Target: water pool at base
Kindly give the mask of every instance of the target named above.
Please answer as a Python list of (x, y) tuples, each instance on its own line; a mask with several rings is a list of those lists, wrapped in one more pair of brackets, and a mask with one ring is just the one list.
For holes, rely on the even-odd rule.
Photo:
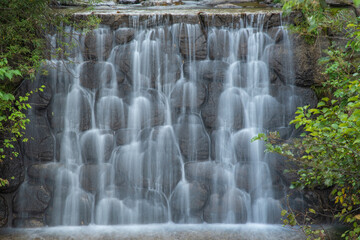
[(281, 225), (257, 224), (176, 224), (152, 224), (148, 225), (137, 225), (97, 226), (93, 225), (76, 227), (53, 227), (43, 228), (21, 229), (6, 229), (0, 230), (0, 240), (45, 239), (58, 240), (67, 239), (90, 239), (144, 239), (148, 240), (152, 239), (157, 240), (163, 239), (170, 240), (175, 239), (179, 240), (183, 239), (206, 240), (210, 239), (219, 240), (231, 239), (248, 240), (299, 240), (306, 239), (300, 229), (293, 229), (285, 227)]

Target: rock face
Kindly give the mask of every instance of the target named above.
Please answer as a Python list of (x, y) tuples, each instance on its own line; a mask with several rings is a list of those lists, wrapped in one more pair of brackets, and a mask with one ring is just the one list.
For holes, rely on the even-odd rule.
[[(0, 164), (0, 175), (2, 179), (4, 179), (8, 180), (9, 184), (4, 186), (0, 186), (0, 194), (3, 193), (11, 193), (15, 191), (20, 185), (24, 180), (25, 173), (24, 162), (22, 158), (25, 157), (20, 154), (16, 157), (9, 151), (6, 151), (7, 156), (13, 156), (3, 160)], [(20, 151), (20, 147), (15, 144), (15, 151)]]
[[(262, 16), (241, 14), (200, 14), (155, 16), (145, 14), (134, 17), (124, 14), (110, 14), (100, 15), (104, 26), (79, 37), (81, 45), (70, 57), (77, 56), (75, 66), (69, 67), (66, 62), (58, 63), (56, 70), (49, 70), (49, 75), (39, 76), (37, 84), (47, 84), (45, 91), (34, 95), (31, 99), (35, 106), (29, 114), (32, 123), (25, 132), (29, 142), (21, 144), (19, 157), (0, 163), (0, 177), (10, 179), (10, 184), (0, 188), (0, 226), (31, 227), (41, 227), (45, 225), (63, 225), (163, 223), (171, 220), (177, 223), (246, 223), (258, 194), (251, 175), (259, 169), (251, 165), (252, 158), (262, 146), (251, 145), (250, 141), (259, 127), (263, 131), (278, 130), (287, 138), (299, 134), (286, 124), (293, 117), (293, 109), (304, 104), (317, 105), (316, 96), (309, 86), (317, 82), (313, 49), (295, 37), (291, 39), (296, 47), (289, 49), (287, 34), (281, 31), (279, 14), (270, 12)], [(265, 167), (261, 184), (274, 188), (265, 196), (270, 196), (274, 206), (279, 206), (283, 200), (292, 176), (283, 174), (283, 159), (267, 156), (259, 160)], [(238, 32), (232, 27), (239, 22), (256, 23), (259, 19), (265, 27), (262, 40), (269, 57), (259, 60), (252, 60), (248, 54), (254, 50), (248, 37), (252, 30), (245, 28)], [(300, 197), (294, 197), (295, 206), (301, 206)], [(294, 71), (287, 71), (291, 60), (295, 67)], [(315, 200), (309, 195), (305, 204)], [(236, 35), (239, 45), (232, 45)], [(75, 18), (85, 18), (79, 13)], [(257, 70), (265, 69), (266, 73)]]
[(0, 227), (6, 226), (8, 219), (8, 206), (4, 198), (2, 197), (0, 197)]

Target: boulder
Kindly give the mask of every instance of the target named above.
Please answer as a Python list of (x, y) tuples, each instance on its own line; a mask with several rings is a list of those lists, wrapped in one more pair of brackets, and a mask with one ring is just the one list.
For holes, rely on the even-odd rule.
[(141, 128), (142, 129), (162, 125), (165, 119), (165, 111), (164, 113), (165, 107), (164, 96), (155, 90), (150, 89), (146, 91), (142, 91), (140, 95), (133, 96), (133, 98), (131, 98), (131, 102), (129, 106), (128, 128), (137, 129)]
[[(91, 106), (87, 95), (88, 93), (83, 89), (76, 85), (73, 85), (68, 94), (58, 94), (54, 95), (50, 106), (47, 111), (47, 116), (49, 120), (51, 128), (56, 132), (62, 131), (67, 127), (67, 130), (77, 130), (84, 131), (90, 129), (92, 124), (91, 119)], [(66, 122), (67, 126), (65, 126)]]
[(112, 47), (113, 35), (111, 30), (107, 28), (99, 28), (87, 33), (84, 37), (83, 55), (86, 60), (94, 60), (103, 61), (107, 59), (111, 51)]
[(67, 196), (67, 200), (66, 201), (70, 204), (66, 204), (64, 210), (63, 221), (65, 225), (86, 225), (90, 224), (91, 220), (91, 215), (93, 204), (93, 200), (94, 202), (93, 196), (81, 190), (75, 189)]
[(116, 45), (120, 45), (125, 44), (133, 40), (135, 35), (135, 29), (133, 28), (120, 28), (115, 31), (115, 43)]
[[(320, 83), (321, 79), (320, 73), (322, 69), (313, 67), (317, 65), (317, 60), (321, 55), (322, 47), (319, 45), (311, 46), (305, 42), (302, 38), (294, 34), (291, 38), (292, 45), (291, 48), (283, 41), (278, 44), (273, 45), (271, 51), (271, 56), (269, 60), (269, 67), (274, 70), (277, 75), (279, 76), (281, 81), (288, 84), (293, 84), (297, 86), (304, 87), (309, 87), (316, 83)], [(294, 70), (293, 72), (290, 65), (291, 61), (293, 64)]]
[(231, 134), (229, 130), (225, 129), (218, 129), (220, 130), (216, 130), (212, 131), (211, 136), (211, 156), (214, 160), (222, 162), (234, 162), (233, 150), (231, 142)]
[[(35, 82), (31, 82), (30, 80), (25, 80), (26, 87), (26, 91), (30, 92), (31, 91), (33, 92), (30, 94), (28, 102), (33, 108), (41, 110), (42, 109), (46, 109), (50, 102), (52, 95), (52, 89), (51, 87), (53, 79), (51, 79), (52, 75), (48, 76), (46, 75), (52, 73), (52, 71), (45, 73), (40, 70), (38, 74), (37, 78)], [(45, 72), (51, 67), (43, 67)], [(38, 90), (41, 88), (43, 90)]]
[(256, 153), (261, 150), (264, 149), (263, 144), (263, 143), (259, 141), (251, 142), (251, 139), (257, 135), (258, 134), (254, 129), (248, 128), (239, 131), (234, 134), (233, 133), (232, 140), (233, 148), (238, 162), (246, 162), (251, 161), (253, 157), (256, 157)]
[[(218, 126), (226, 129), (235, 130), (241, 130), (244, 126), (245, 118), (245, 114), (244, 110), (245, 108), (245, 104), (248, 98), (247, 94), (244, 90), (237, 88), (229, 88), (224, 90), (219, 97), (218, 101), (219, 106), (217, 116), (217, 122)], [(255, 103), (257, 104), (260, 102), (258, 101)], [(250, 124), (254, 124), (253, 122)]]
[[(229, 31), (224, 29), (223, 29), (212, 28), (208, 30), (208, 43), (209, 57), (210, 59), (214, 59), (221, 60), (221, 59), (229, 57), (230, 53), (230, 47), (229, 45), (231, 36)], [(237, 5), (229, 4), (220, 4), (222, 5), (217, 5), (216, 8), (222, 8), (226, 6), (223, 5), (229, 5), (225, 8), (232, 8)]]
[(177, 137), (180, 149), (181, 152), (188, 162), (189, 161), (208, 160), (209, 156), (210, 144), (210, 140), (207, 134), (202, 125), (186, 122), (189, 120), (186, 120), (183, 122), (175, 125), (174, 127)]
[(170, 195), (182, 177), (182, 158), (177, 145), (175, 134), (171, 126), (164, 126), (157, 129), (157, 131), (151, 134), (153, 139), (149, 139), (150, 143), (144, 157), (143, 173), (144, 181), (147, 181), (150, 188), (159, 190), (163, 192), (166, 196), (170, 196)]
[(206, 96), (206, 90), (205, 85), (197, 82), (188, 81), (184, 79), (182, 79), (176, 83), (174, 88), (171, 94), (171, 105), (176, 108), (190, 108), (190, 109), (199, 107), (200, 106), (204, 103)]
[(97, 100), (96, 107), (96, 111), (95, 115), (98, 126), (103, 129), (108, 129), (117, 130), (121, 128), (126, 128), (126, 123), (128, 116), (128, 106), (123, 100), (123, 99), (116, 96), (108, 96), (104, 96)]
[(115, 132), (116, 145), (126, 145), (130, 143), (133, 140), (131, 136), (134, 134), (134, 130), (132, 129), (120, 129)]
[(240, 190), (236, 189), (229, 189), (222, 197), (218, 194), (213, 194), (211, 195), (207, 204), (204, 209), (204, 220), (208, 223), (245, 223), (247, 220), (248, 210), (246, 205), (249, 204), (250, 198), (246, 193)]
[(52, 99), (50, 104), (47, 110), (47, 117), (50, 123), (50, 127), (56, 132), (58, 132), (64, 130), (65, 120), (65, 115), (67, 103), (67, 94), (65, 93), (57, 93), (52, 96)]
[[(225, 62), (217, 60), (211, 61), (213, 60), (205, 60), (203, 61), (185, 62), (183, 66), (184, 75), (190, 79), (194, 77), (197, 79), (200, 79), (212, 81), (217, 81), (222, 82), (224, 81), (226, 76), (226, 72), (229, 66), (229, 64)], [(194, 73), (196, 73), (195, 77)]]
[(185, 171), (185, 176), (188, 181), (191, 182), (195, 181), (200, 183), (210, 189), (212, 193), (219, 193), (223, 192), (228, 187), (232, 180), (232, 175), (230, 169), (227, 169), (225, 165), (218, 163), (208, 161), (206, 162), (190, 162), (186, 163), (184, 167)]
[(101, 164), (96, 165), (92, 164), (86, 164), (82, 166), (81, 165), (80, 174), (80, 184), (82, 188), (83, 189), (89, 192), (95, 192), (100, 190), (103, 189), (110, 184), (113, 177), (114, 177), (114, 173), (111, 165), (109, 164)]
[(80, 84), (84, 87), (89, 89), (94, 90), (98, 89), (100, 86), (105, 87), (110, 87), (114, 85), (114, 81), (117, 80), (120, 84), (124, 79), (119, 78), (115, 78), (116, 73), (113, 65), (109, 63), (105, 62), (86, 61), (88, 62), (86, 62), (82, 63), (80, 67), (80, 74), (79, 78)]
[(97, 130), (90, 130), (83, 133), (80, 137), (81, 155), (82, 153), (83, 162), (90, 163), (100, 163), (109, 161), (113, 150), (114, 144), (114, 137), (112, 132), (104, 130), (105, 131)]
[(64, 132), (60, 132), (56, 134), (56, 158), (58, 161), (65, 162), (79, 162), (81, 157), (80, 154), (80, 148), (79, 137), (77, 133), (73, 131), (66, 131)]
[(173, 221), (178, 222), (194, 222), (201, 221), (201, 211), (205, 205), (208, 198), (209, 193), (207, 189), (201, 184), (197, 182), (190, 183), (181, 183), (175, 188), (174, 192), (171, 197), (170, 202), (170, 206), (172, 210), (172, 217)]
[(39, 92), (39, 96), (44, 99), (41, 100), (43, 106), (48, 105), (47, 100), (49, 91), (51, 93), (49, 101), (53, 95), (59, 93), (65, 93), (68, 91), (69, 87), (73, 82), (73, 78), (76, 65), (69, 62), (63, 61), (58, 61), (56, 62), (48, 62), (42, 66), (41, 70), (38, 71), (37, 80), (39, 84), (37, 86), (45, 85), (44, 93)]
[(180, 52), (185, 59), (189, 59), (191, 60), (195, 59), (200, 60), (205, 59), (207, 55), (207, 41), (205, 36), (201, 28), (200, 29), (200, 25), (196, 24), (197, 25), (183, 25), (181, 29), (180, 30), (179, 39), (179, 44)]
[(61, 163), (52, 162), (50, 163), (38, 163), (30, 165), (27, 169), (28, 176), (32, 179), (35, 180), (43, 180), (43, 182), (50, 182), (54, 183), (56, 181), (57, 171), (64, 165)]
[(235, 180), (236, 186), (240, 189), (245, 190), (243, 191), (249, 192), (250, 188), (249, 184), (250, 176), (251, 173), (250, 172), (249, 165), (247, 164), (241, 164), (237, 163), (235, 169)]
[(44, 213), (46, 209), (49, 205), (51, 198), (51, 194), (44, 185), (31, 185), (26, 182), (21, 187), (15, 195), (13, 199), (13, 211), (16, 213)]
[(48, 120), (43, 116), (39, 114), (37, 115), (30, 115), (31, 126), (27, 127), (24, 137), (28, 138), (28, 141), (23, 143), (24, 149), (26, 156), (32, 160), (41, 161), (53, 161), (54, 157), (54, 150), (55, 140), (50, 130)]
[(209, 95), (208, 99), (205, 105), (202, 107), (201, 114), (204, 124), (207, 128), (213, 129), (218, 126), (217, 125), (218, 108), (220, 95), (223, 89), (223, 84), (219, 82), (211, 82), (208, 87)]
[(204, 216), (204, 221), (208, 223), (220, 223), (221, 221), (222, 208), (221, 204), (221, 198), (219, 194), (212, 194), (209, 198), (209, 200), (204, 209), (203, 218)]
[(248, 211), (247, 205), (249, 205), (250, 201), (250, 196), (246, 193), (245, 192), (235, 188), (231, 189), (230, 189), (223, 195), (222, 200), (222, 205), (221, 203), (222, 209), (221, 211), (222, 215), (222, 222), (235, 223), (244, 223), (247, 221)]

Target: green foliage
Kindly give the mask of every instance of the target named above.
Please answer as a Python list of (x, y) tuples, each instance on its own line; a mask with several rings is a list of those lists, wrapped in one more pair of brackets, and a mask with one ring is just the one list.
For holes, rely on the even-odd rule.
[[(47, 33), (57, 32), (60, 37), (55, 41), (58, 47), (57, 52), (66, 58), (68, 52), (77, 42), (62, 41), (72, 34), (66, 31), (64, 26), (71, 26), (73, 29), (86, 31), (97, 26), (99, 22), (98, 18), (94, 16), (90, 16), (85, 20), (76, 22), (72, 20), (71, 11), (68, 11), (67, 15), (62, 14), (56, 9), (51, 8), (52, 0), (1, 0), (0, 3), (0, 109), (0, 163), (5, 159), (11, 159), (18, 156), (14, 144), (18, 140), (26, 141), (29, 139), (23, 138), (26, 126), (30, 122), (25, 114), (26, 110), (32, 107), (28, 103), (29, 96), (35, 92), (44, 90), (44, 85), (37, 89), (22, 96), (18, 96), (16, 91), (20, 83), (24, 78), (33, 80), (37, 71), (41, 65), (49, 55), (50, 40), (45, 37)], [(0, 187), (8, 184), (8, 179), (0, 179)]]
[(321, 35), (343, 33), (345, 27), (347, 23), (351, 23), (355, 24), (358, 22), (354, 22), (353, 16), (349, 13), (348, 9), (342, 9), (336, 10), (329, 8), (325, 1), (326, 0), (282, 0), (283, 4), (283, 10), (285, 15), (287, 15), (294, 11), (298, 11), (301, 12), (304, 19), (304, 21), (297, 22), (296, 24), (290, 27), (290, 29), (302, 35), (309, 43), (314, 43), (318, 36)]
[[(305, 235), (307, 240), (320, 240), (327, 239), (326, 236), (325, 230), (321, 228), (312, 226), (308, 224), (302, 224), (297, 221), (297, 215), (289, 207), (289, 211), (284, 209), (281, 211), (281, 216), (284, 224), (292, 227), (296, 226), (300, 226), (300, 228)], [(303, 217), (306, 222), (311, 222), (311, 216), (312, 214), (316, 214), (315, 210), (310, 208), (308, 211), (303, 214)]]
[[(277, 133), (260, 134), (252, 140), (262, 139), (266, 141), (267, 151), (277, 153), (287, 157), (291, 161), (298, 163), (299, 167), (296, 171), (298, 175), (298, 181), (293, 183), (293, 187), (305, 188), (324, 187), (331, 187), (335, 201), (333, 206), (334, 216), (349, 226), (349, 230), (341, 236), (346, 239), (360, 239), (360, 135), (360, 65), (359, 61), (360, 47), (360, 27), (358, 23), (360, 19), (350, 21), (343, 11), (334, 12), (324, 6), (320, 1), (298, 0), (290, 0), (285, 2), (284, 11), (295, 10), (301, 10), (305, 18), (304, 22), (292, 28), (302, 34), (315, 40), (317, 35), (329, 31), (334, 33), (344, 26), (347, 28), (342, 32), (348, 40), (347, 46), (331, 46), (326, 52), (327, 56), (320, 60), (320, 64), (325, 65), (325, 72), (323, 73), (327, 80), (322, 87), (331, 93), (329, 97), (322, 98), (315, 109), (308, 106), (299, 107), (296, 112), (296, 117), (290, 123), (304, 130), (300, 138), (284, 142)], [(284, 224), (293, 225), (297, 224), (294, 213), (285, 211), (282, 215), (288, 217), (284, 220)], [(321, 232), (315, 232), (306, 224), (304, 231), (311, 239), (320, 239)], [(310, 209), (311, 214), (315, 211)]]

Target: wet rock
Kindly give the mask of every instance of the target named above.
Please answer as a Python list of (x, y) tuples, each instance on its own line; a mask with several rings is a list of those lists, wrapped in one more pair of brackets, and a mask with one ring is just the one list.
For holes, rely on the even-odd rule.
[(219, 98), (219, 109), (217, 115), (217, 121), (218, 125), (226, 128), (227, 129), (238, 130), (244, 128), (244, 121), (245, 117), (244, 112), (244, 106), (247, 99), (247, 94), (242, 90), (238, 88), (231, 88), (224, 90), (221, 94)]
[(163, 124), (165, 119), (165, 107), (164, 96), (160, 94), (156, 90), (151, 89), (142, 92), (140, 96), (132, 96), (129, 107), (129, 113), (128, 128), (138, 129), (139, 128), (143, 129), (151, 127), (158, 126)]
[(267, 33), (275, 42), (275, 44), (277, 44), (284, 40), (284, 33), (285, 35), (283, 28), (279, 27), (273, 27), (269, 29), (268, 29)]
[(193, 108), (198, 107), (202, 105), (205, 99), (206, 95), (206, 90), (204, 85), (200, 83), (195, 82), (187, 81), (185, 79), (181, 79), (183, 80), (178, 81), (175, 86), (171, 94), (171, 103), (173, 107), (178, 108)]
[(260, 192), (270, 191), (268, 190), (272, 188), (272, 182), (271, 173), (268, 165), (263, 162), (259, 162), (256, 167), (250, 163), (238, 163), (235, 168), (235, 182), (237, 187), (251, 194), (252, 199), (256, 199), (262, 196)]
[(179, 184), (172, 195), (170, 201), (170, 205), (174, 213), (185, 212), (189, 210), (194, 213), (200, 211), (204, 206), (208, 197), (208, 190), (201, 184), (197, 182), (193, 182), (191, 183), (187, 183)]
[(150, 124), (152, 126), (158, 126), (163, 124), (165, 120), (165, 107), (164, 96), (159, 93), (158, 91), (150, 89), (150, 90), (147, 91), (149, 95), (150, 102), (152, 103), (151, 115)]
[(223, 82), (225, 78), (226, 72), (227, 68), (228, 70), (229, 64), (227, 63), (222, 61), (218, 61), (204, 60), (205, 61), (186, 62), (183, 66), (184, 73), (190, 80), (196, 71), (196, 74), (197, 72), (196, 78), (201, 79), (212, 81), (218, 81)]
[(13, 220), (13, 226), (17, 228), (36, 228), (45, 227), (45, 223), (44, 223), (43, 219), (37, 218), (25, 218), (27, 219), (21, 218), (16, 218), (14, 219)]
[(131, 44), (125, 44), (120, 46), (116, 46), (112, 51), (109, 60), (115, 65), (115, 69), (117, 76), (117, 78), (124, 78), (131, 79), (132, 77), (131, 72), (132, 56), (132, 52)]
[(0, 227), (2, 227), (6, 225), (8, 221), (8, 214), (9, 212), (6, 200), (1, 196), (0, 197)]
[[(273, 172), (272, 171), (272, 175), (275, 181), (278, 182), (284, 183), (286, 186), (290, 186), (292, 182), (293, 182), (297, 181), (298, 177), (296, 170), (298, 169), (298, 165), (293, 162), (289, 161), (284, 157), (278, 154), (274, 154), (266, 153), (265, 158)], [(286, 170), (291, 170), (289, 171)]]
[(182, 177), (182, 169), (181, 154), (179, 151), (174, 132), (172, 128), (168, 126), (164, 126), (157, 129), (157, 133), (153, 133), (152, 136), (154, 141), (151, 141), (150, 145), (145, 153), (144, 163), (143, 170), (143, 174), (144, 180), (148, 182), (150, 188), (157, 189), (161, 190), (166, 196), (170, 196), (171, 193), (174, 189)]
[(249, 192), (250, 188), (249, 186), (250, 172), (249, 165), (245, 164), (246, 165), (237, 163), (235, 169), (235, 182), (237, 187), (246, 191), (247, 192)]
[(278, 200), (284, 198), (286, 196), (287, 192), (286, 189), (287, 191), (286, 187), (281, 184), (277, 184), (272, 187), (273, 193), (274, 198)]
[[(309, 46), (305, 41), (298, 37), (294, 35), (292, 38), (292, 47), (291, 49), (283, 43), (277, 44), (272, 47), (272, 52), (271, 57), (269, 61), (269, 67), (274, 70), (276, 74), (280, 77), (281, 81), (289, 84), (293, 84), (297, 86), (304, 87), (308, 87), (319, 81), (320, 77), (319, 72), (322, 70), (314, 67), (320, 55), (321, 50), (317, 49), (313, 46)], [(293, 59), (294, 72), (291, 72), (291, 68), (289, 66), (290, 60), (292, 57)]]
[[(115, 84), (111, 81), (115, 81), (115, 70), (112, 64), (104, 62), (101, 62), (89, 61), (82, 64), (81, 65), (80, 74), (79, 79), (82, 86), (89, 89), (94, 90), (98, 89), (100, 86), (105, 87), (112, 87), (110, 86)], [(119, 78), (116, 80), (124, 80)]]
[[(281, 14), (273, 13), (269, 13), (265, 15), (264, 22), (264, 26), (267, 26), (269, 28), (281, 26), (282, 24)], [(261, 15), (257, 15), (257, 20), (260, 16)], [(273, 7), (277, 7), (279, 6), (275, 6)], [(250, 18), (249, 14), (248, 17), (249, 18)]]
[(222, 221), (227, 220), (228, 222), (235, 223), (245, 223), (247, 220), (247, 215), (248, 215), (246, 206), (246, 202), (250, 202), (250, 197), (244, 192), (238, 189), (233, 188), (226, 192), (222, 198)]
[(176, 124), (175, 129), (181, 152), (185, 158), (189, 161), (207, 160), (209, 157), (209, 149), (210, 145), (209, 138), (204, 129), (202, 125), (196, 124), (190, 124), (182, 123), (180, 124)]
[(104, 96), (97, 101), (96, 108), (96, 118), (98, 126), (103, 129), (110, 129), (115, 130), (126, 127), (126, 122), (128, 115), (128, 105), (120, 98), (116, 96)]
[(222, 214), (221, 197), (220, 198), (219, 194), (212, 194), (209, 198), (209, 200), (207, 204), (204, 209), (204, 215), (203, 213), (204, 218), (204, 222), (205, 221), (208, 223), (217, 223), (221, 222), (221, 212)]
[(93, 197), (85, 192), (80, 190), (76, 190), (70, 194), (67, 198), (71, 201), (71, 204), (70, 204), (65, 207), (64, 214), (64, 219), (63, 221), (67, 223), (69, 225), (86, 225), (90, 224), (91, 220), (91, 211), (93, 204)]
[(39, 92), (43, 100), (40, 101), (48, 106), (47, 100), (47, 96), (48, 92), (46, 91), (51, 91), (50, 100), (51, 100), (52, 95), (62, 92), (67, 92), (71, 83), (73, 83), (73, 79), (75, 68), (75, 64), (63, 61), (59, 61), (54, 63), (48, 63), (44, 64), (39, 72), (37, 77), (39, 78), (38, 83), (38, 87), (45, 84), (46, 88), (44, 89), (45, 95), (41, 95), (44, 93)]
[[(280, 127), (285, 127), (295, 116), (295, 112), (297, 108), (301, 106), (310, 105), (311, 108), (316, 107), (318, 101), (316, 95), (312, 89), (308, 88), (292, 86), (276, 86), (270, 85), (270, 94), (275, 98), (277, 102), (281, 104), (277, 111), (277, 114), (273, 114), (273, 118), (268, 118), (268, 123), (264, 125), (269, 128)], [(274, 108), (274, 104), (270, 104), (273, 106)], [(281, 123), (281, 125), (278, 124)]]
[(219, 98), (223, 88), (223, 84), (218, 82), (211, 82), (209, 85), (209, 96), (208, 100), (201, 110), (201, 115), (203, 120), (206, 127), (212, 129), (216, 127), (217, 126), (217, 122), (218, 108)]
[(132, 141), (131, 136), (133, 133), (134, 132), (133, 129), (118, 129), (115, 134), (116, 144), (119, 145), (124, 145), (128, 144)]
[[(230, 55), (229, 36), (230, 38), (229, 31), (222, 29), (209, 29), (208, 36), (208, 45), (209, 55), (210, 59), (217, 59), (217, 60), (228, 57)], [(222, 5), (218, 5), (215, 7), (220, 7), (224, 5), (231, 5), (235, 6), (232, 4), (220, 4)]]
[[(34, 82), (30, 80), (24, 80), (23, 84), (27, 85), (23, 88), (27, 88), (25, 92), (31, 93), (30, 94), (28, 102), (32, 107), (32, 108), (39, 109), (46, 109), (50, 102), (52, 95), (52, 91), (51, 84), (52, 80), (53, 79), (49, 78), (53, 76), (48, 76), (49, 73), (47, 72), (49, 67), (48, 68), (44, 67), (42, 69), (48, 73), (45, 73), (40, 70), (38, 75), (38, 79)], [(21, 94), (25, 96), (25, 93)], [(43, 90), (38, 90), (41, 88)]]
[(64, 129), (65, 119), (65, 114), (67, 102), (66, 98), (68, 94), (63, 93), (53, 94), (52, 100), (48, 108), (47, 113), (47, 117), (50, 123), (51, 128), (55, 130), (55, 132), (61, 131)]
[(52, 161), (54, 158), (54, 148), (55, 140), (50, 130), (48, 122), (46, 118), (40, 115), (32, 116), (34, 115), (30, 116), (31, 126), (27, 127), (26, 130), (25, 137), (30, 140), (24, 143), (23, 144), (25, 153), (30, 159), (40, 161)]
[(253, 152), (258, 151), (263, 148), (263, 143), (259, 142), (260, 141), (251, 142), (252, 138), (257, 135), (257, 132), (256, 132), (251, 129), (244, 129), (239, 131), (235, 134), (233, 134), (232, 139), (233, 149), (235, 150), (235, 154), (238, 162), (245, 162), (250, 161), (251, 155), (252, 157)]
[(199, 25), (190, 25), (186, 26), (184, 25), (180, 31), (179, 42), (179, 46), (181, 54), (182, 54), (185, 59), (194, 59), (201, 60), (206, 58), (207, 54), (207, 45), (206, 38), (202, 30)]
[(89, 192), (95, 192), (100, 190), (103, 189), (110, 184), (112, 179), (110, 178), (114, 177), (114, 173), (112, 168), (111, 165), (106, 164), (96, 165), (90, 164), (86, 164), (81, 167), (80, 172), (80, 184), (83, 189)]
[(195, 181), (200, 183), (206, 186), (210, 189), (211, 188), (213, 193), (216, 192), (222, 192), (230, 184), (231, 180), (231, 173), (224, 165), (217, 163), (208, 161), (210, 162), (189, 162), (184, 165), (185, 171), (185, 175), (187, 180), (191, 182)]
[(104, 28), (99, 28), (90, 32), (85, 35), (83, 54), (85, 59), (88, 60), (97, 60), (102, 61), (107, 59), (111, 51), (113, 38), (112, 33), (110, 29)]
[(58, 169), (62, 167), (64, 165), (60, 163), (51, 162), (53, 163), (46, 163), (42, 164), (42, 163), (33, 164), (28, 167), (27, 172), (29, 177), (35, 180), (40, 179), (45, 181), (45, 182), (49, 181), (54, 183), (56, 179)]
[(214, 160), (218, 161), (229, 160), (226, 162), (233, 162), (233, 151), (231, 141), (231, 135), (230, 131), (223, 129), (218, 129), (220, 130), (216, 130), (212, 131), (211, 136), (211, 156)]
[(56, 160), (64, 162), (72, 160), (74, 162), (78, 162), (80, 159), (80, 152), (79, 139), (77, 134), (73, 131), (68, 131), (64, 132), (61, 132), (57, 134), (56, 135)]
[(24, 183), (16, 194), (13, 199), (13, 211), (17, 213), (43, 213), (49, 204), (51, 199), (51, 195), (49, 191), (42, 185), (31, 185), (28, 183)]
[(246, 202), (250, 199), (247, 194), (237, 189), (231, 189), (222, 196), (218, 194), (213, 194), (211, 195), (207, 204), (204, 209), (204, 220), (209, 223), (221, 223), (225, 222), (230, 223), (245, 223), (247, 220), (247, 215)]
[(50, 124), (51, 128), (57, 132), (61, 131), (65, 129), (65, 119), (67, 124), (67, 128), (71, 130), (78, 130), (83, 131), (87, 130), (91, 128), (91, 110), (90, 103), (86, 91), (75, 85), (70, 89), (69, 94), (58, 94), (54, 95), (51, 103), (48, 109), (47, 114)]
[(106, 162), (110, 159), (112, 152), (114, 144), (114, 138), (111, 132), (107, 131), (90, 130), (81, 135), (80, 140), (81, 151), (84, 162), (89, 163), (97, 163)]
[(118, 45), (125, 44), (133, 40), (134, 38), (135, 33), (135, 29), (131, 28), (120, 28), (115, 31), (115, 43)]

